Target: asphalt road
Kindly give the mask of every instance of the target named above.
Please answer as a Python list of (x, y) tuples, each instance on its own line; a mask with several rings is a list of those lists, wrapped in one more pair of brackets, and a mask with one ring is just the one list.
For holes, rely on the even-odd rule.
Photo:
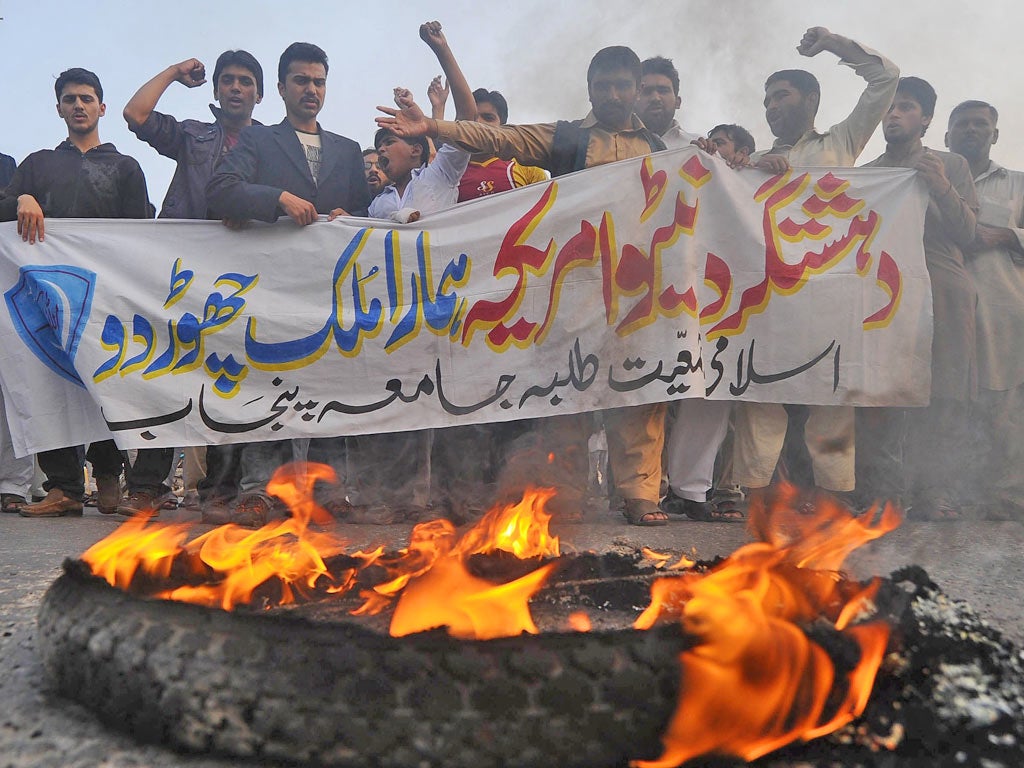
[[(93, 768), (166, 767), (225, 768), (238, 765), (238, 761), (202, 757), (189, 759), (156, 746), (138, 746), (126, 736), (106, 730), (87, 710), (49, 694), (35, 649), (36, 613), (46, 589), (59, 574), (62, 560), (77, 556), (116, 527), (119, 522), (88, 509), (84, 517), (43, 520), (24, 519), (14, 515), (0, 515), (0, 768)], [(964, 599), (1017, 645), (1024, 645), (1024, 613), (1021, 584), (1024, 580), (1024, 525), (1014, 522), (911, 523), (854, 553), (847, 565), (851, 575), (861, 578), (874, 574), (884, 575), (905, 564), (922, 565), (949, 596)], [(626, 526), (620, 518), (604, 512), (582, 523), (562, 526), (554, 531), (562, 536), (564, 551), (598, 551), (645, 546), (675, 553), (694, 553), (700, 560), (727, 554), (749, 540), (742, 524), (675, 521), (661, 529)], [(410, 526), (341, 525), (341, 533), (356, 547), (379, 543), (400, 546), (406, 542)], [(196, 514), (182, 511), (163, 514), (166, 520), (193, 520)]]

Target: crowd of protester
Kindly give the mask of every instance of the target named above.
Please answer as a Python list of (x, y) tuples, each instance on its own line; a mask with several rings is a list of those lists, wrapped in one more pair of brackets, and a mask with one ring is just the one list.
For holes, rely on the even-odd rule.
[[(409, 222), (464, 202), (597, 165), (690, 145), (721, 157), (738, 173), (778, 174), (794, 166), (914, 168), (930, 194), (922, 239), (932, 287), (934, 324), (930, 405), (919, 408), (867, 408), (689, 399), (521, 422), (312, 440), (302, 445), (286, 440), (190, 448), (185, 455), (204, 521), (259, 525), (284, 512), (266, 487), (274, 468), (293, 458), (323, 459), (337, 468), (342, 483), (323, 503), (348, 519), (390, 522), (409, 510), (466, 511), (481, 502), (479, 488), (496, 495), (550, 479), (560, 490), (552, 505), (567, 518), (594, 502), (594, 435), (607, 459), (606, 501), (633, 525), (663, 525), (674, 515), (707, 522), (735, 519), (782, 478), (837, 496), (856, 510), (877, 499), (894, 499), (915, 519), (953, 520), (965, 514), (1024, 521), (1024, 176), (989, 159), (998, 137), (996, 108), (982, 101), (963, 101), (948, 116), (944, 153), (921, 143), (935, 116), (936, 92), (925, 79), (904, 76), (883, 54), (818, 26), (807, 31), (797, 49), (808, 58), (827, 52), (867, 82), (847, 118), (823, 131), (814, 126), (822, 90), (810, 71), (776, 71), (765, 81), (765, 117), (776, 141), (759, 152), (748, 129), (727, 121), (697, 135), (680, 127), (680, 75), (668, 57), (639, 58), (630, 48), (615, 46), (597, 51), (586, 74), (592, 110), (583, 119), (509, 126), (509, 106), (500, 92), (471, 87), (436, 21), (419, 29), (445, 74), (428, 85), (429, 117), (406, 89), (395, 89), (395, 108), (383, 108), (370, 149), (324, 128), (317, 121), (327, 93), (328, 57), (316, 44), (292, 43), (278, 63), (277, 86), (286, 117), (277, 125), (260, 125), (251, 116), (265, 94), (261, 63), (242, 49), (225, 51), (214, 64), (212, 119), (179, 119), (156, 110), (163, 93), (176, 82), (193, 89), (207, 83), (205, 64), (193, 58), (168, 67), (139, 88), (122, 110), (129, 127), (140, 140), (177, 164), (158, 216), (179, 219), (218, 219), (231, 229), (287, 216), (302, 226), (339, 216), (367, 216)], [(147, 218), (154, 214), (139, 163), (98, 138), (104, 91), (96, 74), (74, 67), (57, 77), (54, 94), (69, 137), (55, 149), (33, 152), (19, 164), (0, 154), (0, 221), (17, 221), (17, 231), (29, 244), (44, 240), (47, 218)], [(81, 514), (86, 491), (83, 464), (89, 461), (97, 489), (92, 499), (102, 514), (151, 515), (177, 502), (170, 485), (179, 450), (139, 449), (131, 462), (112, 440), (39, 452), (35, 459), (46, 478), (41, 498), (30, 499), (33, 457), (14, 457), (4, 409), (0, 409), (0, 491), (3, 511), (38, 518)], [(860, 154), (881, 123), (886, 151), (866, 164)], [(557, 466), (527, 460), (529, 456), (558, 456)], [(449, 96), (455, 105), (455, 121), (444, 120)]]

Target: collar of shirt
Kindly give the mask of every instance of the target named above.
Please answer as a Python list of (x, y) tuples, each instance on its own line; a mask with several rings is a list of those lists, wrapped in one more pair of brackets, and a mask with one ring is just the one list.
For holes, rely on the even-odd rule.
[(782, 143), (781, 139), (776, 139), (768, 153), (777, 153), (783, 151), (787, 152), (804, 142), (823, 137), (825, 134), (817, 132), (813, 127), (807, 131), (793, 144), (788, 144)]
[(634, 113), (630, 115), (631, 127), (621, 131), (612, 131), (600, 124), (592, 111), (581, 121), (580, 127), (585, 128), (590, 128), (597, 127), (610, 133), (626, 133), (637, 132), (645, 130), (645, 126), (637, 115)]
[(979, 182), (986, 178), (996, 175), (1005, 175), (1008, 170), (994, 161), (990, 160), (988, 168), (982, 173), (974, 179), (975, 183)]

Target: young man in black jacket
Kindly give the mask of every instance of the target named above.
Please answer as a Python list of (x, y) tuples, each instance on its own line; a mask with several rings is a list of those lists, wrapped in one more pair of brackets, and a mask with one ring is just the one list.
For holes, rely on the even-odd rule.
[[(42, 242), (45, 236), (45, 219), (50, 218), (149, 218), (151, 214), (145, 179), (137, 160), (118, 152), (114, 146), (100, 141), (97, 122), (105, 113), (102, 87), (96, 74), (75, 67), (64, 72), (56, 80), (57, 112), (67, 125), (69, 137), (53, 150), (43, 150), (30, 154), (17, 169), (11, 182), (0, 197), (0, 221), (18, 220), (18, 232), (27, 243)], [(38, 460), (48, 479), (44, 486), (48, 494), (42, 502), (21, 507), (20, 514), (26, 517), (54, 517), (81, 514), (84, 479), (77, 447), (65, 447), (39, 453)], [(120, 495), (119, 477), (123, 467), (122, 455), (111, 439), (91, 444), (86, 457), (92, 462), (97, 482), (99, 510), (105, 513), (116, 513)], [(159, 494), (164, 477), (144, 460), (129, 472), (129, 487), (148, 487)]]

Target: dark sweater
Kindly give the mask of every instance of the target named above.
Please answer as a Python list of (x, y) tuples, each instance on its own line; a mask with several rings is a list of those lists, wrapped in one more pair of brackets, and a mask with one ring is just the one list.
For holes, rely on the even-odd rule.
[(53, 150), (40, 150), (29, 155), (18, 167), (10, 183), (0, 198), (0, 222), (17, 220), (17, 198), (22, 194), (30, 194), (38, 201), (45, 217), (64, 218), (148, 218), (152, 216), (144, 174), (134, 158), (122, 154), (110, 143), (101, 144), (82, 154), (70, 141), (66, 140)]

